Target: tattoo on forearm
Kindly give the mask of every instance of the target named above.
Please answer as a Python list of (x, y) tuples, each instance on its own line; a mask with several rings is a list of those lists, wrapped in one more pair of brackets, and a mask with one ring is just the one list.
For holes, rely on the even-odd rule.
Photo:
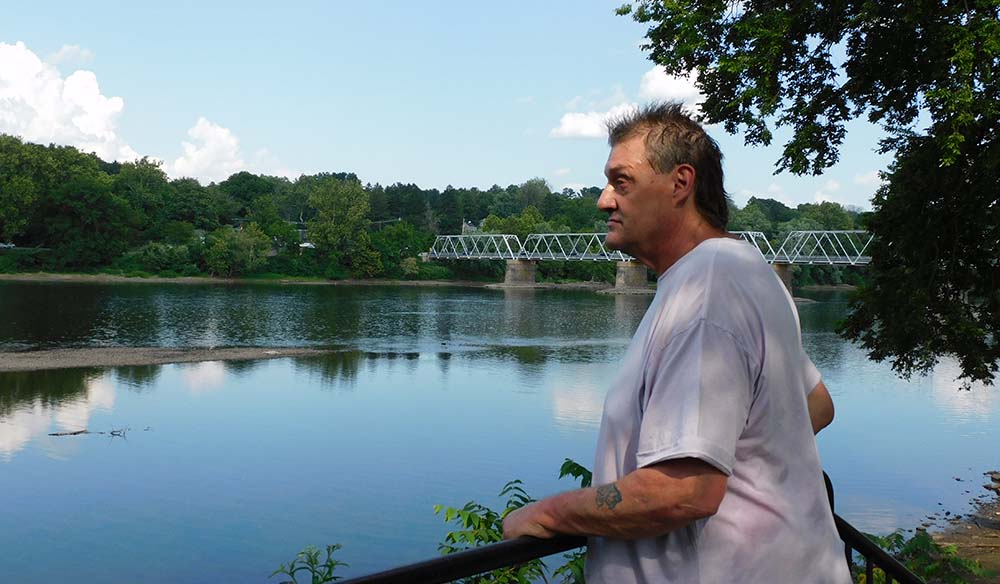
[(622, 495), (613, 482), (611, 484), (599, 486), (596, 490), (596, 503), (598, 507), (606, 507), (610, 510), (614, 509), (618, 503), (622, 502)]

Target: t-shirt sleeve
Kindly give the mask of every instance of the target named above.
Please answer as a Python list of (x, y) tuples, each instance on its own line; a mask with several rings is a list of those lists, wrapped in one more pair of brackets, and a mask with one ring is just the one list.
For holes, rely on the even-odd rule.
[(808, 355), (803, 349), (802, 351), (802, 356), (804, 375), (804, 391), (807, 395), (811, 393), (814, 388), (818, 385), (821, 380), (821, 374)]
[(731, 333), (704, 320), (700, 320), (674, 335), (650, 354), (644, 374), (643, 410), (636, 456), (637, 467), (646, 467), (669, 459), (698, 458), (730, 476), (734, 465), (736, 444), (746, 425), (753, 396), (753, 377), (748, 355)]

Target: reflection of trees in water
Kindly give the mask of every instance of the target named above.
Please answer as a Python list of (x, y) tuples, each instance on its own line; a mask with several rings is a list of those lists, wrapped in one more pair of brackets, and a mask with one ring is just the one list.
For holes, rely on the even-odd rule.
[(355, 385), (362, 361), (367, 355), (361, 350), (346, 350), (327, 353), (322, 355), (294, 358), (292, 361), (296, 372), (304, 372), (309, 375), (318, 377), (324, 385), (335, 385), (343, 383), (350, 387)]
[(21, 404), (39, 402), (46, 408), (55, 407), (67, 401), (72, 401), (87, 396), (87, 387), (89, 382), (104, 375), (107, 370), (99, 368), (88, 368), (84, 369), (67, 369), (21, 372), (0, 372), (0, 418), (7, 417)]
[(227, 373), (229, 373), (236, 377), (245, 377), (247, 376), (260, 367), (265, 364), (266, 360), (231, 360), (229, 361), (224, 361), (223, 365)]
[(292, 331), (295, 338), (304, 338), (312, 342), (327, 344), (343, 340), (352, 340), (360, 336), (364, 336), (360, 329), (362, 303), (364, 297), (361, 290), (350, 288), (328, 287), (318, 287), (304, 291), (302, 302), (296, 308), (300, 315), (294, 321), (301, 324), (299, 330)]
[(54, 283), (0, 283), (0, 322), (4, 323), (2, 334), (5, 342), (15, 341), (34, 347), (50, 347), (60, 344), (56, 339), (69, 339), (73, 342), (82, 342), (86, 340), (106, 337), (101, 332), (105, 322), (109, 295), (105, 286)]
[(133, 390), (142, 390), (155, 383), (162, 369), (162, 365), (139, 365), (135, 366), (123, 366), (114, 368), (115, 377), (117, 382)]
[(849, 349), (850, 345), (836, 334), (837, 325), (846, 317), (847, 304), (840, 302), (816, 302), (797, 305), (801, 325), (803, 346), (809, 356), (821, 370), (830, 373), (841, 370), (845, 366), (847, 358), (845, 351)]

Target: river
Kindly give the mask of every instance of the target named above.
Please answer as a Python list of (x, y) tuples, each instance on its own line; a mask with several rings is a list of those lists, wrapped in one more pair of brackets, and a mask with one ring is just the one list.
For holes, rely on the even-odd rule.
[[(5, 579), (22, 582), (260, 582), (307, 544), (342, 543), (338, 557), (351, 565), (341, 573), (355, 575), (433, 556), (447, 527), (433, 512), (433, 504), (460, 506), (471, 499), (494, 505), (503, 483), (517, 477), (537, 497), (573, 486), (555, 477), (566, 456), (590, 466), (605, 389), (651, 297), (599, 295), (588, 291), (254, 285), (90, 284), (0, 282), (0, 351), (63, 347), (150, 346), (318, 346), (338, 349), (327, 356), (267, 361), (0, 373), (0, 541)], [(837, 420), (817, 438), (824, 466), (835, 482), (838, 512), (861, 529), (879, 533), (916, 526), (928, 513), (963, 513), (983, 485), (982, 472), (1000, 466), (1000, 391), (992, 388), (959, 389), (955, 365), (943, 362), (929, 377), (903, 381), (833, 332), (847, 308), (844, 293), (816, 292), (800, 308), (804, 342), (837, 403)], [(101, 434), (49, 436), (84, 428), (106, 432), (128, 428), (123, 437)]]

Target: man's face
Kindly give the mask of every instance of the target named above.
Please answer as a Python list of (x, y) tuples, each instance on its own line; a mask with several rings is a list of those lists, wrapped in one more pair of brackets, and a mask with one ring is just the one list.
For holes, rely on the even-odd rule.
[(646, 158), (644, 133), (624, 140), (613, 147), (605, 167), (607, 183), (597, 203), (599, 209), (609, 214), (606, 245), (642, 260), (646, 260), (643, 251), (651, 248), (668, 224), (668, 220), (671, 207), (670, 195), (672, 187), (671, 174), (657, 174)]

